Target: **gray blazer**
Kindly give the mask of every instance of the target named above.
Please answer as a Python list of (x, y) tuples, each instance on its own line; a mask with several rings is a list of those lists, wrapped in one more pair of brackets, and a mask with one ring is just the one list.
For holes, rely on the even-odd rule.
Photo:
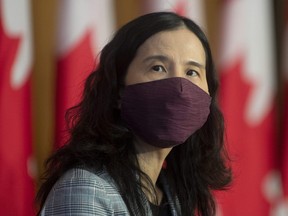
[[(75, 169), (68, 170), (56, 183), (50, 192), (47, 198), (44, 206), (41, 212), (41, 216), (58, 216), (62, 215), (79, 216), (89, 215), (118, 216), (125, 216), (130, 215), (128, 210), (113, 180), (105, 169), (100, 171), (94, 172), (79, 168), (73, 168)], [(177, 198), (173, 198), (170, 192), (169, 187), (164, 178), (160, 175), (162, 179), (163, 189), (166, 196), (173, 216), (177, 216), (180, 215), (180, 205)], [(145, 205), (146, 213), (147, 216), (152, 216), (152, 212), (146, 197), (143, 197), (143, 205)], [(139, 215), (136, 211), (133, 215)]]

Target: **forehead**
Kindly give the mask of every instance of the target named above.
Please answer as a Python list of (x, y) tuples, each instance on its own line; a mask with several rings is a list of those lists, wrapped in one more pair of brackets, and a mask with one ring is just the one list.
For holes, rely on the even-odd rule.
[(201, 61), (204, 65), (205, 61), (205, 51), (203, 47), (201, 42), (197, 36), (187, 28), (183, 27), (178, 29), (166, 31), (159, 32), (147, 39), (139, 48), (137, 52), (137, 57), (146, 57), (147, 55), (160, 54), (165, 54), (173, 56), (178, 54), (185, 58), (192, 58)]

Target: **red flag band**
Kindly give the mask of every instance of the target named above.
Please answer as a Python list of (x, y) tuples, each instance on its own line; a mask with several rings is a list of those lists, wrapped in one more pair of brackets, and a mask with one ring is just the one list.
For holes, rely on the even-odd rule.
[(219, 198), (219, 204), (222, 208), (223, 216), (241, 216), (245, 215), (264, 216), (269, 214), (272, 205), (275, 201), (276, 193), (271, 186), (276, 177), (274, 172), (275, 162), (275, 106), (274, 102), (275, 98), (275, 78), (273, 77), (276, 71), (274, 57), (272, 27), (272, 6), (270, 1), (254, 0), (256, 1), (242, 0), (240, 1), (234, 0), (224, 2), (223, 15), (222, 46), (220, 51), (221, 65), (220, 69), (221, 73), (221, 83), (220, 100), (226, 122), (227, 134), (227, 142), (233, 162), (234, 182), (229, 193)]
[(108, 40), (111, 35), (114, 28), (114, 14), (112, 0), (99, 1), (89, 0), (82, 1), (74, 0), (64, 0), (59, 3), (59, 7), (57, 39), (57, 52), (58, 64), (56, 93), (56, 144), (59, 146), (63, 144), (67, 134), (65, 134), (65, 113), (67, 109), (75, 105), (79, 102), (83, 88), (84, 80), (95, 67), (96, 63), (96, 56), (103, 46)]
[(1, 75), (0, 80), (0, 192), (0, 209), (1, 215), (26, 216), (30, 216), (35, 214), (33, 210), (34, 191), (34, 187), (31, 175), (32, 134), (31, 123), (31, 88), (32, 52), (32, 44), (30, 21), (30, 1), (1, 0), (0, 4), (0, 71)]

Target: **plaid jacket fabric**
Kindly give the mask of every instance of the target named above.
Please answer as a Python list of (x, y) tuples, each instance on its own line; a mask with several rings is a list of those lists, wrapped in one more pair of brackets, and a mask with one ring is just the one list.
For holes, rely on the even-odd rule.
[[(123, 216), (130, 215), (128, 210), (113, 180), (105, 170), (106, 169), (95, 172), (90, 171), (80, 168), (75, 168), (66, 172), (62, 178), (58, 180), (50, 192), (41, 213), (42, 216), (62, 216), (66, 215), (73, 216), (95, 215), (112, 216)], [(180, 205), (177, 199), (173, 198), (169, 190), (169, 186), (161, 174), (161, 179), (163, 179), (163, 189), (169, 203), (172, 216), (180, 215), (179, 213)], [(147, 216), (152, 216), (152, 212), (146, 197), (142, 197), (143, 203), (145, 206)], [(139, 215), (136, 211), (132, 215)]]

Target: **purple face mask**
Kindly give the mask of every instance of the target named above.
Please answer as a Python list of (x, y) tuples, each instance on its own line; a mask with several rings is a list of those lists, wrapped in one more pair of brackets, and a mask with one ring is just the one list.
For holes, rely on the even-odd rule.
[(211, 97), (204, 91), (196, 85), (183, 78), (176, 77), (172, 78), (164, 79), (149, 82), (130, 85), (125, 88), (122, 96), (121, 109), (121, 117), (131, 131), (144, 141), (151, 145), (164, 148), (171, 147), (184, 143), (194, 132), (203, 126), (207, 119), (210, 112), (209, 106), (210, 108)]

